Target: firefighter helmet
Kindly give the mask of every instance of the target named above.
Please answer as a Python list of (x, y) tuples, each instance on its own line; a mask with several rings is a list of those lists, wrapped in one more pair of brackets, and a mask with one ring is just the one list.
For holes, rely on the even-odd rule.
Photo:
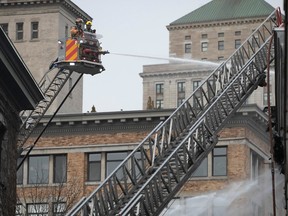
[(76, 20), (76, 24), (78, 24), (79, 22), (79, 24), (83, 23), (83, 20), (81, 18), (77, 18)]
[(87, 25), (92, 25), (92, 22), (91, 21), (87, 21), (86, 24)]

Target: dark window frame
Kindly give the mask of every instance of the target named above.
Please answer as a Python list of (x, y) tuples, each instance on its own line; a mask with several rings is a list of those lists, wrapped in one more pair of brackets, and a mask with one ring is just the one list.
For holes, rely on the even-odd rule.
[[(49, 204), (47, 203), (28, 203), (26, 207), (27, 212), (27, 216), (48, 216), (49, 212)], [(44, 205), (47, 206), (47, 211), (38, 212), (39, 209), (43, 209), (42, 208)], [(29, 210), (32, 210), (28, 207), (31, 206), (35, 206), (33, 207), (36, 212), (29, 212)]]
[[(228, 168), (227, 159), (227, 146), (215, 147), (212, 152), (212, 176), (227, 176), (227, 166)], [(219, 163), (223, 162), (218, 160), (224, 159), (224, 164), (223, 165), (225, 166), (225, 170), (218, 170)], [(222, 152), (220, 151), (224, 151), (224, 153)], [(219, 152), (216, 152), (217, 151)]]
[(218, 37), (224, 37), (224, 32), (219, 32), (218, 35)]
[(31, 40), (35, 40), (39, 39), (39, 22), (37, 21), (33, 21), (35, 22), (31, 22)]
[[(126, 151), (115, 151), (111, 152), (106, 152), (106, 165), (105, 163), (106, 167), (105, 174), (106, 177), (110, 175), (121, 162), (128, 156), (128, 152)], [(114, 169), (110, 170), (109, 169), (109, 163), (111, 163), (113, 164), (112, 167)], [(125, 156), (117, 158), (117, 153), (119, 157), (122, 154), (126, 155)], [(122, 179), (123, 176), (120, 175), (116, 176), (120, 179)], [(117, 165), (114, 164), (117, 163)]]
[[(57, 155), (53, 155), (53, 183), (66, 183), (67, 181), (67, 155), (65, 154), (55, 154)], [(57, 163), (60, 161), (56, 160), (61, 157), (65, 160), (64, 163), (64, 165), (60, 164)], [(62, 175), (60, 177), (59, 175), (62, 171)]]
[[(49, 184), (49, 155), (33, 155), (28, 157), (28, 176), (27, 174), (28, 179), (27, 183), (30, 184)], [(30, 176), (31, 172), (30, 167), (31, 163), (31, 159), (34, 158), (38, 158), (36, 157), (40, 158), (40, 157), (44, 159), (48, 159), (47, 162), (47, 177), (46, 174), (43, 178), (43, 171), (42, 166), (38, 171), (38, 165), (37, 168), (37, 173), (35, 173), (37, 178), (35, 182), (33, 181), (32, 177), (34, 177), (35, 176)], [(39, 163), (36, 164), (39, 165)], [(40, 175), (40, 180), (39, 178)]]
[(23, 41), (24, 39), (24, 22), (20, 22), (16, 23), (16, 41)]
[(235, 39), (235, 49), (238, 49), (241, 45), (241, 39)]
[(161, 94), (165, 93), (164, 92), (164, 84), (162, 83), (157, 83), (156, 86), (156, 95)]
[(191, 35), (186, 35), (185, 38), (185, 40), (191, 40)]
[(204, 33), (206, 34), (201, 34), (201, 38), (203, 39), (207, 39), (208, 38), (208, 34)]
[(224, 50), (225, 48), (225, 44), (224, 40), (220, 40), (222, 41), (218, 41), (218, 50)]
[(187, 43), (183, 46), (185, 47), (184, 50), (185, 53), (188, 54), (192, 52), (192, 44), (191, 43)]
[(208, 42), (202, 42), (201, 45), (201, 51), (203, 52), (207, 52), (208, 50)]
[(8, 35), (9, 24), (7, 23), (0, 23), (0, 25), (5, 33)]
[(241, 31), (235, 31), (235, 36), (240, 36), (241, 35)]
[(197, 168), (192, 174), (192, 177), (208, 177), (208, 157), (205, 157)]
[[(102, 157), (101, 153), (89, 153), (87, 156), (87, 165), (88, 169), (87, 174), (87, 181), (101, 181), (101, 157)], [(95, 173), (90, 169), (96, 168), (94, 167), (98, 167), (99, 171), (95, 176)], [(91, 158), (94, 157), (96, 158)]]
[[(22, 162), (22, 164), (18, 170), (17, 171), (17, 181), (16, 179), (17, 185), (23, 185), (24, 173), (24, 165)], [(24, 157), (23, 156), (19, 156), (21, 157), (17, 158), (17, 168), (19, 164), (20, 164)]]

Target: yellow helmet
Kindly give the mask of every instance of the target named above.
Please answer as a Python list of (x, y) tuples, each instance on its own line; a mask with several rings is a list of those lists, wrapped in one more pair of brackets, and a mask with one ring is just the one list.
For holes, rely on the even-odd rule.
[(92, 22), (91, 21), (87, 21), (86, 24), (87, 25), (92, 25)]

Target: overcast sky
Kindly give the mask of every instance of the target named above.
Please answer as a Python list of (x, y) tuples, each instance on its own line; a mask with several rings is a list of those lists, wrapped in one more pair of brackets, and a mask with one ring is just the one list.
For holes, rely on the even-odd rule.
[[(112, 53), (138, 55), (142, 55), (152, 57), (168, 58), (169, 54), (169, 33), (166, 26), (177, 19), (205, 4), (212, 0), (144, 0), (105, 0), (101, 1), (97, 0), (71, 0), (76, 4), (93, 18), (93, 27), (96, 28), (98, 34), (104, 35), (101, 40), (103, 49), (111, 52), (111, 54), (102, 57), (103, 66), (107, 69), (101, 74), (93, 75), (84, 75), (84, 91), (83, 112), (90, 111), (93, 104), (98, 112), (129, 110), (142, 110), (142, 80), (139, 75), (142, 71), (143, 65), (167, 63), (167, 61), (148, 58), (140, 58), (116, 55)], [(268, 0), (266, 1), (275, 7), (279, 6), (283, 8), (283, 0)]]

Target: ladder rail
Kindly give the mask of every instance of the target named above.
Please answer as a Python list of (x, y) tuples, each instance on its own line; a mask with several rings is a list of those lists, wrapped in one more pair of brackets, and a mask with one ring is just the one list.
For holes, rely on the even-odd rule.
[[(266, 63), (264, 58), (267, 51), (267, 42), (273, 33), (273, 26), (277, 26), (276, 11), (274, 11), (228, 59), (212, 72), (174, 112), (170, 116), (165, 122), (159, 124), (104, 181), (87, 199), (78, 209), (80, 210), (88, 201), (93, 200), (94, 206), (93, 210), (95, 215), (114, 215), (120, 212), (129, 212), (133, 216), (135, 201), (142, 194), (149, 194), (148, 191), (156, 191), (153, 187), (153, 182), (162, 182), (162, 185), (166, 185), (166, 191), (173, 191), (171, 180), (167, 182), (162, 181), (160, 173), (171, 173), (167, 177), (177, 182), (181, 180), (178, 175), (168, 163), (172, 156), (183, 169), (192, 173), (197, 167), (201, 161), (213, 148), (217, 141), (214, 133), (221, 129), (220, 125), (224, 125), (225, 119), (241, 105), (240, 101), (244, 101), (254, 90), (258, 84), (265, 76), (264, 69), (261, 65)], [(150, 209), (154, 215), (159, 211), (154, 209), (154, 205), (163, 206), (158, 202), (148, 203), (147, 199), (139, 199), (139, 203), (144, 200), (141, 206), (146, 210)], [(181, 150), (190, 153), (186, 155), (184, 161), (179, 161), (180, 155), (175, 155), (182, 146), (186, 147)], [(140, 169), (131, 166), (130, 160), (140, 160), (142, 165)], [(218, 106), (221, 110), (216, 117), (214, 110), (214, 106)], [(196, 165), (188, 170), (189, 166), (188, 162)], [(190, 139), (188, 148), (183, 144)], [(229, 94), (238, 96), (230, 99)], [(157, 191), (161, 191), (161, 187), (156, 187)], [(256, 43), (252, 41), (256, 38), (259, 38)], [(137, 158), (136, 153), (140, 154), (141, 157)], [(105, 202), (105, 198), (113, 202)], [(163, 196), (160, 200), (165, 203)], [(115, 186), (111, 192), (111, 185)]]

